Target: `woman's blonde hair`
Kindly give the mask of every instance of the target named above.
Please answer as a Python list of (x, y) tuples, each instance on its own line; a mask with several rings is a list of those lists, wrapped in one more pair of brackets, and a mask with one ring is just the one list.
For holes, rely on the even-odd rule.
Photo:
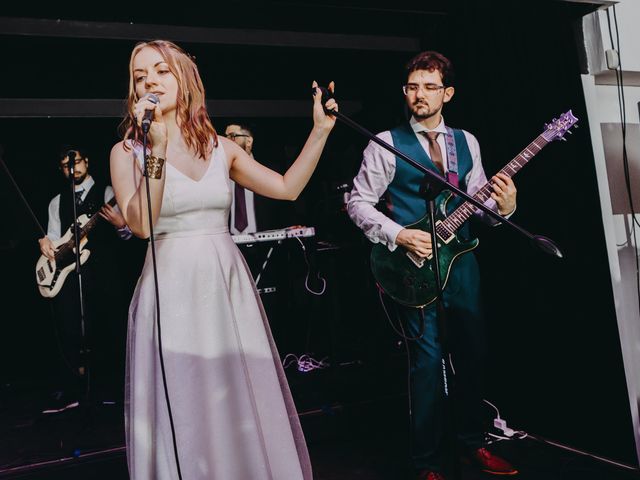
[(197, 152), (198, 156), (206, 160), (210, 155), (212, 148), (218, 144), (217, 134), (212, 124), (206, 109), (204, 88), (196, 65), (190, 56), (174, 43), (164, 40), (155, 40), (137, 44), (132, 51), (129, 64), (129, 91), (127, 101), (127, 113), (120, 126), (124, 139), (131, 139), (135, 143), (141, 142), (142, 136), (142, 129), (137, 125), (133, 111), (133, 107), (139, 99), (135, 90), (135, 79), (133, 69), (134, 57), (144, 48), (149, 47), (157, 51), (168, 65), (171, 72), (176, 78), (178, 83), (177, 106), (177, 121), (187, 145)]

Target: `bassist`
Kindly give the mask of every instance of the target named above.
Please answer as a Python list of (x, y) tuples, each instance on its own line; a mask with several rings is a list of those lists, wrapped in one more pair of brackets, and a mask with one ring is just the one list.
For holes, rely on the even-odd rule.
[[(99, 185), (95, 188), (96, 183), (94, 179), (89, 173), (89, 159), (83, 151), (70, 149), (61, 151), (58, 157), (59, 167), (65, 178), (69, 178), (69, 164), (68, 152), (75, 151), (74, 178), (76, 197), (77, 212), (79, 216), (85, 213), (91, 214), (98, 213), (115, 227), (121, 239), (129, 239), (132, 235), (123, 217), (117, 208), (105, 204), (114, 197), (112, 187)], [(48, 222), (47, 235), (39, 240), (41, 253), (52, 259), (55, 252), (52, 241), (58, 240), (64, 232), (73, 222), (73, 214), (68, 197), (70, 193), (65, 183), (65, 188), (50, 201), (48, 211)]]
[[(54, 376), (53, 395), (47, 402), (44, 412), (53, 413), (76, 406), (84, 390), (85, 367), (88, 359), (82, 355), (83, 344), (93, 352), (90, 362), (92, 366), (97, 362), (107, 363), (104, 349), (89, 340), (99, 337), (94, 330), (104, 328), (96, 323), (109, 324), (114, 328), (118, 319), (111, 318), (120, 302), (118, 284), (115, 280), (113, 247), (118, 238), (128, 240), (132, 235), (117, 207), (105, 204), (114, 197), (112, 188), (93, 178), (89, 172), (89, 159), (84, 149), (63, 148), (57, 158), (59, 168), (66, 180), (60, 194), (56, 195), (49, 204), (47, 235), (39, 240), (40, 252), (53, 260), (55, 251), (53, 242), (59, 239), (74, 222), (72, 201), (76, 202), (77, 216), (98, 214), (107, 222), (100, 222), (88, 235), (91, 256), (82, 267), (83, 291), (85, 311), (85, 338), (82, 338), (80, 313), (79, 287), (76, 274), (72, 272), (66, 280), (60, 292), (53, 300), (57, 338), (61, 357)], [(72, 200), (69, 184), (69, 155), (75, 155), (74, 176), (75, 200)], [(110, 392), (100, 392), (111, 397), (117, 388), (110, 386)], [(105, 388), (101, 378), (94, 386)], [(110, 335), (99, 335), (106, 340)], [(108, 351), (113, 352), (113, 347), (107, 347)], [(125, 312), (118, 312), (124, 318)]]
[[(439, 173), (471, 195), (478, 191), (487, 181), (481, 162), (479, 145), (475, 137), (466, 131), (447, 128), (442, 115), (443, 106), (454, 96), (452, 63), (438, 52), (428, 51), (416, 55), (407, 66), (407, 83), (403, 87), (406, 103), (412, 115), (410, 121), (378, 136), (425, 166)], [(516, 470), (506, 461), (485, 449), (482, 398), (484, 351), (484, 322), (480, 298), (478, 265), (473, 254), (463, 254), (453, 266), (443, 296), (447, 313), (457, 388), (458, 439), (464, 452), (483, 471), (496, 474), (516, 474)], [(385, 244), (389, 250), (403, 248), (422, 258), (431, 257), (431, 235), (423, 230), (403, 227), (419, 220), (427, 214), (425, 202), (419, 192), (423, 174), (371, 141), (363, 153), (363, 162), (354, 184), (347, 207), (350, 217), (372, 242)], [(444, 480), (444, 398), (440, 347), (437, 339), (435, 309), (432, 304), (422, 310), (397, 304), (397, 310), (408, 337), (420, 337), (410, 343), (410, 386), (412, 409), (411, 440), (413, 465), (420, 480)], [(500, 174), (492, 178), (493, 192), (490, 206), (505, 216), (510, 216), (516, 208), (516, 188), (508, 176)], [(375, 206), (384, 195), (387, 199), (387, 214), (378, 211)], [(454, 208), (460, 200), (454, 199), (449, 202)], [(468, 236), (465, 224), (459, 233)], [(425, 326), (422, 330), (422, 314)]]

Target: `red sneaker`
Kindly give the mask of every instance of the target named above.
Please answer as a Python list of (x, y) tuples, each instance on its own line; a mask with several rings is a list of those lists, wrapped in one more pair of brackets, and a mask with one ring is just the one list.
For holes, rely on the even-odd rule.
[(477, 465), (481, 468), (481, 470), (487, 473), (497, 475), (516, 475), (518, 472), (509, 462), (502, 458), (495, 455), (485, 448), (479, 448), (473, 452), (472, 457)]
[(431, 471), (427, 470), (421, 470), (417, 476), (417, 480), (446, 480), (444, 476), (438, 472)]

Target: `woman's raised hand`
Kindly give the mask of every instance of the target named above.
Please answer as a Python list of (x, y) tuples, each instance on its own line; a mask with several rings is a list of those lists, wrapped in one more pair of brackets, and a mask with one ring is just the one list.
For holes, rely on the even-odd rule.
[[(316, 94), (314, 96), (314, 105), (313, 112), (314, 126), (326, 130), (331, 130), (335, 124), (336, 119), (335, 116), (325, 113), (322, 103), (322, 97), (321, 92), (317, 89), (318, 85), (316, 81), (313, 81), (312, 86), (316, 90)], [(324, 105), (327, 109), (338, 111), (338, 104), (335, 99), (332, 98), (325, 102)], [(333, 81), (329, 84), (328, 88), (331, 93), (334, 93), (335, 85)]]

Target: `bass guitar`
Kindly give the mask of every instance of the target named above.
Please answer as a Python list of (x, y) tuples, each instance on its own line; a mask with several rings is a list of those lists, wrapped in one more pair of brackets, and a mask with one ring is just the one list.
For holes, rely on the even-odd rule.
[[(382, 244), (376, 244), (372, 247), (371, 258), (372, 273), (379, 287), (394, 300), (402, 305), (414, 307), (423, 307), (432, 303), (437, 297), (437, 285), (431, 256), (423, 259), (406, 249), (399, 247), (392, 251)], [(474, 249), (479, 243), (478, 239), (466, 240), (459, 238), (456, 232), (477, 209), (471, 202), (464, 202), (449, 214), (446, 206), (454, 194), (445, 190), (436, 198), (436, 231), (440, 270), (442, 277), (442, 289), (446, 286), (452, 266), (458, 257)], [(567, 140), (563, 137), (578, 120), (570, 110), (545, 126), (545, 130), (499, 172), (511, 177), (521, 169), (545, 146), (553, 140)], [(483, 204), (490, 198), (493, 191), (492, 184), (488, 182), (472, 197)], [(420, 229), (427, 232), (431, 232), (429, 214), (405, 228)]]
[[(75, 267), (75, 253), (74, 226), (72, 225), (60, 239), (52, 242), (56, 250), (53, 261), (42, 254), (36, 264), (36, 281), (40, 294), (46, 298), (51, 298), (57, 295), (62, 287), (68, 275)], [(81, 215), (77, 220), (79, 228), (80, 242), (79, 240), (80, 254), (80, 261), (83, 265), (90, 256), (90, 250), (84, 248), (88, 240), (87, 237), (88, 232), (95, 226), (101, 217), (97, 212), (90, 217), (85, 214)], [(114, 196), (106, 205), (114, 206), (116, 201)]]

